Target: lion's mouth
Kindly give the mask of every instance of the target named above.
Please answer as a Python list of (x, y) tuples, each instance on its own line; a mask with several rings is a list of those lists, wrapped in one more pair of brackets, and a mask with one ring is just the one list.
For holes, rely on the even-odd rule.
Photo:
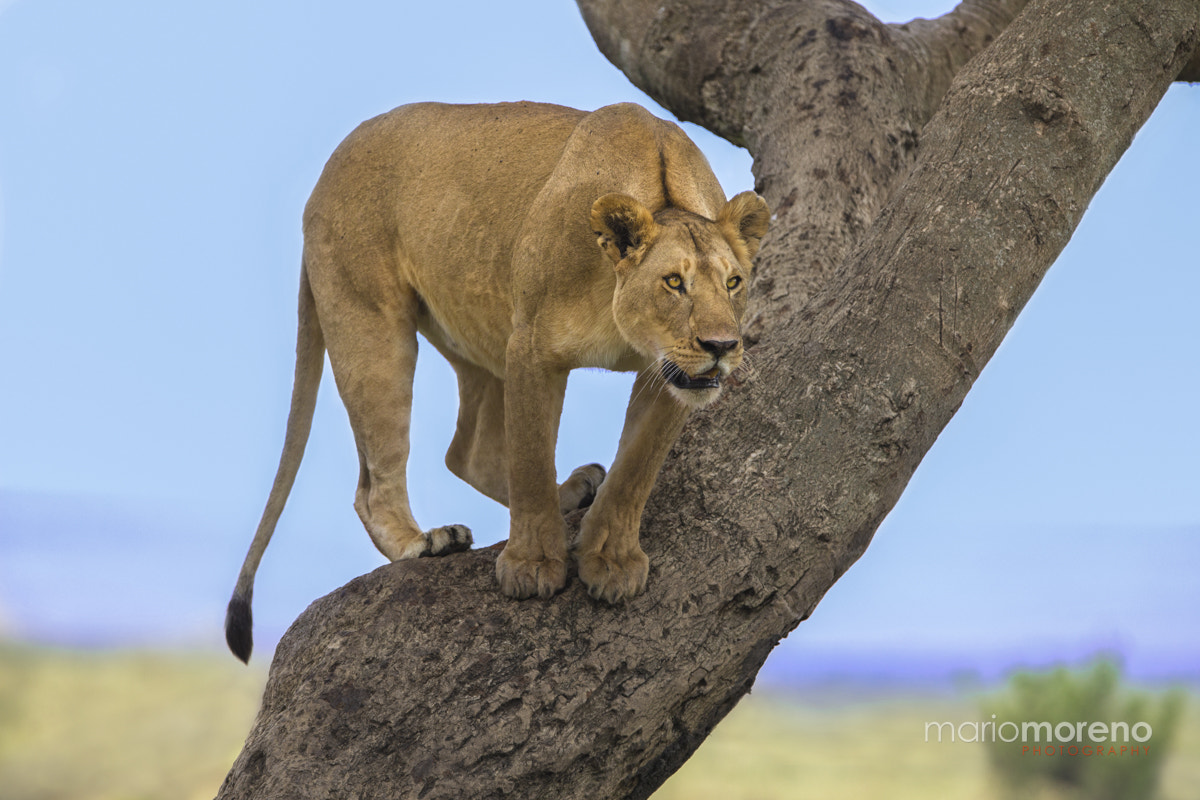
[(677, 365), (669, 361), (664, 361), (662, 365), (662, 374), (669, 383), (677, 388), (687, 390), (720, 389), (720, 370), (715, 366), (708, 371), (696, 376), (689, 375)]

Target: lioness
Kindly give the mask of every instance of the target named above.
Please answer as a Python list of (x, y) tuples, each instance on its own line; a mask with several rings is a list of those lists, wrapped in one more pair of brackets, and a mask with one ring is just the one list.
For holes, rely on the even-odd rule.
[[(660, 468), (690, 409), (712, 402), (743, 355), (740, 331), (752, 259), (768, 226), (768, 205), (751, 191), (727, 201), (704, 156), (678, 127), (628, 103), (586, 112), (553, 105), (518, 103), (462, 106), (419, 104), (401, 107), (363, 123), (335, 150), (305, 207), (295, 382), (282, 457), (268, 502), (229, 603), (225, 635), (234, 654), (247, 661), (252, 647), (250, 606), (254, 576), (295, 478), (309, 431), (326, 349), (356, 439), (361, 471), (354, 505), (375, 545), (390, 560), (448, 553), (471, 546), (471, 531), (459, 524), (422, 531), (411, 515), (406, 486), (412, 384), (419, 331), (456, 369), (459, 387), (458, 427), (445, 459), (451, 472), (510, 509), (510, 537), (495, 566), (501, 590), (514, 598), (549, 597), (565, 585), (568, 554), (563, 513), (590, 504), (574, 549), (580, 577), (593, 596), (613, 603), (643, 590), (649, 563), (638, 542), (641, 513)], [(637, 372), (615, 461), (608, 475), (598, 464), (581, 467), (558, 486), (554, 464), (557, 430), (569, 371), (582, 366)]]

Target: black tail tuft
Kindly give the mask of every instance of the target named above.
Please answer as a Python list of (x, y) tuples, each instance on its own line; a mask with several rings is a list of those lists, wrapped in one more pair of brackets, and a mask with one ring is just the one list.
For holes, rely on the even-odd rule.
[(249, 661), (253, 645), (252, 632), (252, 615), (250, 602), (236, 594), (229, 602), (225, 625), (226, 640), (229, 647), (235, 656), (245, 663)]

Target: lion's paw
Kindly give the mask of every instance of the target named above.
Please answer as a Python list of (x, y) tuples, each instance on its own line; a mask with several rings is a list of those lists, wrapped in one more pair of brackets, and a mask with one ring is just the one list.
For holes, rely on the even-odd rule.
[(432, 529), (413, 537), (394, 560), (422, 557), (441, 556), (470, 549), (473, 539), (470, 529), (463, 525), (456, 524)]
[(571, 474), (569, 478), (577, 478), (583, 483), (582, 495), (577, 503), (576, 508), (584, 508), (591, 505), (600, 487), (607, 475), (606, 469), (600, 464), (594, 463), (576, 468)]
[(501, 589), (505, 595), (518, 599), (523, 599), (535, 596), (547, 599), (564, 587), (566, 580), (566, 564), (564, 560), (551, 558), (525, 559), (512, 556), (506, 548), (497, 559), (496, 572)]
[(579, 556), (579, 576), (593, 598), (600, 599), (612, 604), (637, 595), (644, 590), (648, 575), (648, 558), (639, 547), (619, 558), (600, 552)]
[(473, 537), (470, 529), (463, 525), (455, 524), (432, 529), (422, 534), (429, 544), (428, 551), (423, 555), (438, 556), (469, 550), (473, 543)]
[(568, 479), (559, 486), (559, 493), (560, 511), (564, 516), (575, 510), (588, 507), (592, 504), (601, 485), (605, 479), (607, 474), (605, 468), (597, 462), (579, 467), (572, 471)]

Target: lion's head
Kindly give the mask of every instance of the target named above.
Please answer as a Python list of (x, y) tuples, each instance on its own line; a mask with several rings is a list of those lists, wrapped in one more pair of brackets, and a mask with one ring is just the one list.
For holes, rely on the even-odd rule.
[(654, 214), (633, 197), (608, 193), (594, 202), (590, 219), (601, 248), (613, 262), (617, 278), (612, 307), (616, 325), (629, 345), (653, 361), (673, 395), (687, 406), (699, 407), (714, 401), (721, 391), (721, 381), (741, 363), (743, 349), (740, 325), (745, 310), (752, 259), (768, 226), (769, 214), (766, 202), (754, 192), (743, 192), (727, 202), (715, 220), (671, 207)]

